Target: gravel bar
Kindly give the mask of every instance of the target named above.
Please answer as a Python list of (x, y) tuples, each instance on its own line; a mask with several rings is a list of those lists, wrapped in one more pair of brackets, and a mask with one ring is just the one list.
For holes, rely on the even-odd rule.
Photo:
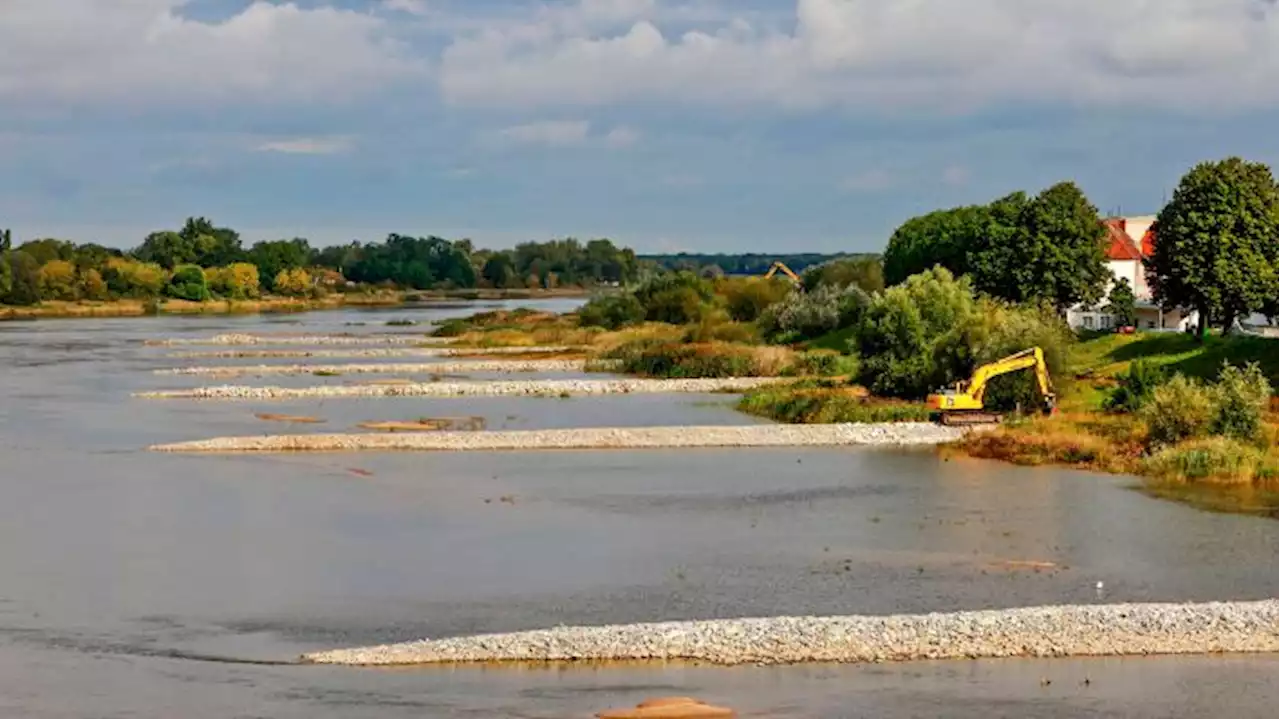
[(586, 348), (569, 346), (545, 346), (459, 347), (449, 347), (344, 349), (340, 350), (225, 350), (178, 352), (168, 353), (166, 357), (178, 359), (311, 358), (381, 358), (404, 357), (449, 357), (479, 355), (527, 354), (559, 353), (584, 350)]
[(959, 439), (966, 429), (926, 423), (851, 424), (635, 427), (629, 428), (580, 428), (533, 430), (416, 432), (390, 433), (307, 434), (227, 437), (152, 446), (150, 451), (219, 453), (254, 452), (423, 451), (471, 451), (593, 449), (653, 449), (664, 448), (879, 445), (910, 445), (937, 444)]
[(770, 377), (747, 377), (741, 378), (695, 379), (540, 380), (523, 380), (419, 383), (399, 385), (326, 385), (297, 388), (269, 386), (265, 387), (229, 385), (134, 393), (135, 397), (151, 399), (182, 399), (281, 400), (307, 398), (393, 397), (522, 396), (571, 396), (640, 393), (703, 393), (723, 391), (740, 391), (779, 381)]
[(154, 370), (157, 375), (216, 375), (223, 376), (246, 375), (298, 375), (319, 373), (340, 374), (399, 374), (491, 372), (499, 373), (560, 372), (584, 371), (585, 360), (475, 360), (465, 361), (418, 363), (338, 364), (322, 365), (300, 365), (200, 366)]
[(1187, 604), (1165, 603), (1056, 606), (916, 615), (761, 618), (577, 627), (432, 640), (304, 654), (302, 661), (325, 664), (386, 665), (470, 662), (545, 662), (654, 660), (692, 660), (724, 665), (814, 662), (869, 662), (974, 658), (1099, 656), (1278, 651), (1276, 599), (1260, 601)]
[(227, 333), (204, 338), (178, 338), (159, 340), (149, 340), (145, 344), (166, 346), (179, 345), (223, 345), (230, 346), (253, 345), (416, 345), (449, 343), (452, 339), (425, 335), (397, 334), (383, 335), (262, 335)]

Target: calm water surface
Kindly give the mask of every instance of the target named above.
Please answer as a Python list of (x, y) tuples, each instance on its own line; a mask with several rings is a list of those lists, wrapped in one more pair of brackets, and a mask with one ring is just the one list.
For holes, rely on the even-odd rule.
[[(303, 651), (414, 638), (582, 623), (809, 613), (889, 613), (1071, 602), (1251, 599), (1276, 595), (1277, 527), (1275, 520), (1205, 513), (1134, 493), (1118, 478), (970, 461), (944, 462), (929, 451), (814, 449), (196, 457), (146, 454), (148, 444), (231, 434), (349, 430), (360, 420), (479, 415), (493, 428), (749, 423), (724, 395), (656, 395), (571, 399), (366, 399), (256, 403), (133, 400), (134, 390), (228, 381), (152, 375), (156, 368), (223, 361), (166, 359), (172, 348), (142, 346), (142, 340), (230, 331), (383, 331), (387, 318), (468, 315), (474, 305), (414, 310), (337, 311), (291, 316), (73, 320), (0, 325), (0, 717), (580, 717), (657, 694), (692, 693), (761, 717), (1070, 716), (1270, 716), (1278, 699), (1275, 657), (1242, 657), (918, 663), (888, 666), (733, 668), (647, 665), (592, 668), (425, 669), (375, 670), (280, 665)], [(320, 416), (326, 424), (288, 427), (256, 420), (260, 410)], [(243, 379), (262, 384), (345, 382), (348, 377)], [(1009, 560), (1055, 562), (1050, 570), (1010, 569)]]

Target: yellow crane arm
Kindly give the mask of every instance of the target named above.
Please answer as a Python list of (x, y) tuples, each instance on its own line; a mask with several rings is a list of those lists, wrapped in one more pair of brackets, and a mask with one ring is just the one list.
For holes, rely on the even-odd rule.
[(1042, 350), (1038, 347), (1034, 347), (978, 367), (971, 378), (962, 388), (964, 392), (981, 402), (988, 382), (998, 376), (1028, 368), (1034, 368), (1034, 372), (1040, 392), (1045, 397), (1053, 397), (1052, 385)]
[(770, 279), (780, 270), (795, 283), (801, 283), (800, 277), (781, 261), (775, 261), (764, 276), (765, 279)]

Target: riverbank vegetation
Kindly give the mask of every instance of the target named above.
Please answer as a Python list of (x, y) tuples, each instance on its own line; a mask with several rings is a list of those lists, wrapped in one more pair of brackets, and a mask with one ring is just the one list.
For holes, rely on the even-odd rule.
[[(641, 269), (633, 252), (602, 238), (583, 243), (573, 238), (519, 244), (511, 250), (476, 249), (470, 240), (449, 241), (435, 236), (413, 237), (391, 233), (384, 242), (359, 243), (316, 249), (303, 238), (262, 241), (246, 248), (235, 230), (217, 226), (205, 218), (189, 218), (180, 230), (152, 232), (132, 251), (45, 237), (13, 246), (11, 230), (0, 234), (0, 316), (23, 317), (78, 315), (94, 316), (144, 314), (133, 307), (134, 302), (150, 303), (150, 311), (191, 311), (172, 301), (225, 303), (202, 311), (224, 311), (227, 303), (238, 303), (232, 312), (277, 307), (305, 309), (343, 304), (346, 300), (327, 300), (331, 295), (389, 298), (419, 292), (554, 292), (633, 282)], [(38, 312), (7, 309), (42, 306)]]

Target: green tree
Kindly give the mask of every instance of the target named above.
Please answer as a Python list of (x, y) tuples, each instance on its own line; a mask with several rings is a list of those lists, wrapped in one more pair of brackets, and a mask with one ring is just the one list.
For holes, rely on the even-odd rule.
[(142, 244), (130, 254), (140, 262), (157, 264), (167, 270), (171, 270), (179, 265), (193, 263), (198, 255), (193, 242), (189, 241), (177, 232), (169, 231), (158, 231), (150, 234), (145, 238)]
[(294, 238), (289, 240), (264, 241), (255, 243), (247, 253), (247, 261), (256, 266), (260, 277), (270, 283), (283, 270), (308, 267), (312, 264), (315, 253), (305, 238)]
[(76, 254), (76, 246), (71, 242), (50, 238), (44, 238), (26, 242), (19, 246), (17, 250), (26, 252), (42, 266), (55, 260), (74, 261)]
[(891, 285), (897, 284), (909, 277), (939, 265), (958, 275), (968, 272), (968, 253), (980, 241), (987, 229), (989, 210), (983, 206), (967, 206), (933, 212), (909, 219), (896, 229), (890, 238), (883, 257), (883, 283)]
[(806, 269), (802, 274), (802, 280), (805, 291), (812, 291), (824, 285), (829, 285), (842, 288), (854, 285), (869, 293), (883, 290), (885, 283), (882, 263), (879, 258), (862, 256), (835, 259)]
[(238, 233), (230, 228), (214, 226), (212, 222), (203, 217), (189, 217), (178, 234), (194, 248), (195, 256), (192, 261), (202, 267), (225, 266), (243, 259), (244, 252), (241, 245), (241, 240)]
[(1170, 202), (1160, 211), (1153, 226), (1154, 251), (1146, 264), (1147, 278), (1155, 300), (1163, 305), (1197, 310), (1201, 338), (1210, 320), (1229, 330), (1238, 317), (1274, 306), (1278, 272), (1277, 255), (1280, 250), (1277, 182), (1267, 164), (1246, 162), (1236, 156), (1224, 160), (1198, 164), (1182, 178)]
[(71, 301), (78, 299), (79, 293), (79, 286), (75, 265), (67, 260), (55, 259), (47, 262), (39, 268), (38, 273), (39, 294), (42, 299), (49, 299)]
[(11, 230), (5, 228), (0, 234), (0, 302), (4, 302), (12, 287), (12, 269), (10, 265), (9, 259), (11, 248)]
[(23, 251), (10, 249), (7, 253), (10, 278), (9, 289), (3, 299), (4, 304), (19, 305), (33, 305), (39, 303), (39, 265), (31, 255)]
[(1103, 310), (1113, 317), (1114, 325), (1121, 327), (1136, 327), (1137, 317), (1135, 308), (1136, 298), (1132, 288), (1127, 279), (1123, 278), (1117, 278), (1108, 295), (1108, 301)]
[(206, 277), (203, 269), (195, 265), (185, 265), (177, 268), (170, 279), (165, 291), (169, 296), (179, 299), (201, 302), (209, 299), (210, 295)]
[(505, 252), (499, 252), (492, 255), (486, 262), (481, 271), (481, 275), (488, 284), (495, 288), (506, 288), (518, 285), (518, 276), (511, 256)]
[(108, 287), (101, 274), (96, 268), (88, 267), (79, 271), (79, 289), (81, 297), (88, 300), (108, 300), (109, 292)]

